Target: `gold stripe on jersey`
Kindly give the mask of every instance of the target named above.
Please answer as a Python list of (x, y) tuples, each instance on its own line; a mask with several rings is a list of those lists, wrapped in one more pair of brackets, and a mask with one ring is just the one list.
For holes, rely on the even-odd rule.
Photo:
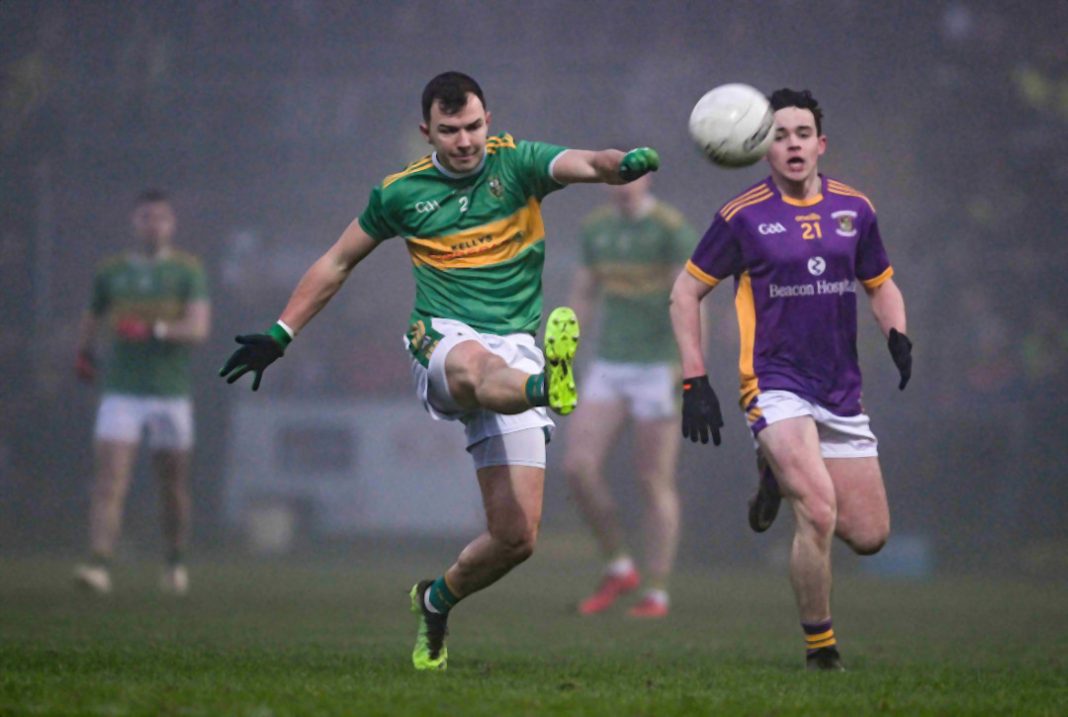
[(153, 257), (148, 257), (136, 251), (129, 251), (110, 256), (102, 260), (97, 266), (97, 271), (102, 272), (124, 264), (129, 264), (133, 266), (158, 266), (170, 262), (179, 264), (188, 268), (199, 269), (202, 265), (201, 259), (192, 253), (171, 247), (164, 250), (163, 254)]
[(761, 184), (727, 202), (720, 210), (721, 214), (727, 213), (737, 204), (748, 200), (757, 195), (771, 192), (765, 184)]
[(750, 275), (746, 271), (739, 276), (738, 288), (734, 298), (740, 333), (740, 345), (739, 368), (741, 397), (740, 404), (743, 411), (760, 392), (758, 378), (755, 374), (754, 363), (754, 350), (756, 325), (755, 306)]
[(616, 296), (633, 297), (652, 294), (670, 289), (674, 279), (674, 265), (669, 263), (643, 264), (616, 262), (599, 262), (591, 268), (604, 294)]
[(714, 287), (721, 281), (705, 272), (696, 265), (692, 260), (688, 260), (685, 266), (686, 271), (697, 279), (710, 286), (710, 287)]
[(428, 155), (410, 164), (403, 171), (387, 176), (382, 183), (382, 188), (384, 189), (393, 183), (405, 177), (415, 173), (432, 167), (433, 165), (430, 155)]
[(493, 154), (499, 149), (503, 148), (516, 149), (515, 139), (510, 134), (506, 134), (501, 137), (489, 137), (486, 142), (486, 150), (488, 154)]
[(875, 210), (874, 205), (868, 197), (858, 190), (835, 180), (828, 179), (827, 187), (829, 192), (840, 195), (857, 197), (865, 201), (874, 213)]
[(755, 195), (744, 202), (734, 205), (729, 212), (720, 211), (725, 221), (729, 221), (740, 211), (746, 207), (761, 203), (775, 196), (770, 190), (766, 190), (766, 193)]
[(442, 270), (476, 268), (490, 266), (508, 261), (544, 238), (544, 229), (538, 200), (532, 197), (527, 204), (505, 219), (469, 228), (454, 234), (438, 237), (407, 237), (406, 242), (413, 263), (416, 267), (426, 265)]
[(148, 321), (161, 320), (171, 321), (181, 319), (185, 313), (186, 302), (176, 298), (156, 298), (125, 297), (114, 299), (108, 303), (107, 310), (112, 325), (123, 318), (134, 317)]
[(862, 279), (861, 282), (866, 289), (874, 289), (879, 287), (893, 276), (894, 272), (892, 266), (890, 266), (877, 276), (866, 280)]

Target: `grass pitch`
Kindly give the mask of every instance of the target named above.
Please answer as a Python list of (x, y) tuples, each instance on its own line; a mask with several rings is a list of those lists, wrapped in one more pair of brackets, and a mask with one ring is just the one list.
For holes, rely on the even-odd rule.
[(156, 591), (157, 565), (119, 563), (113, 572), (117, 592), (103, 600), (75, 592), (69, 582), (71, 562), (54, 559), (0, 558), (0, 715), (82, 714), (93, 715), (561, 715), (844, 714), (1068, 714), (1068, 585), (959, 578), (912, 584), (841, 575), (837, 580), (835, 625), (849, 672), (811, 675), (803, 670), (803, 645), (785, 575), (774, 572), (681, 572), (674, 583), (672, 616), (663, 621), (635, 622), (619, 612), (594, 618), (578, 618), (571, 607), (594, 584), (593, 565), (548, 540), (545, 549), (497, 586), (462, 603), (450, 619), (450, 664), (446, 674), (415, 674), (409, 662), (416, 621), (408, 611), (407, 590), (416, 579), (440, 573), (454, 548), (403, 554), (355, 548), (344, 558), (284, 561), (220, 560), (192, 564), (193, 592), (184, 600), (166, 599)]

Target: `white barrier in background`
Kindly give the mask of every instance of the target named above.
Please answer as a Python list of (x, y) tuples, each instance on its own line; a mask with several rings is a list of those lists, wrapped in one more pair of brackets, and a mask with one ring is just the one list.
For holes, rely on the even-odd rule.
[(373, 533), (402, 533), (420, 535), (475, 535), (485, 524), (473, 463), (463, 447), (464, 433), (461, 424), (433, 421), (414, 400), (338, 401), (266, 400), (259, 396), (238, 401), (231, 416), (224, 505), (227, 524), (246, 533), (253, 545), (270, 552), (287, 549), (295, 523), (321, 537), (342, 537)]

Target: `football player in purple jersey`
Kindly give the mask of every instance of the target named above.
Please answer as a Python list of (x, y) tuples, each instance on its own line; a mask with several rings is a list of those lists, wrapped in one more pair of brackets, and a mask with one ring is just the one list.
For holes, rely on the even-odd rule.
[(722, 206), (672, 289), (671, 317), (684, 371), (682, 433), (691, 440), (719, 444), (722, 421), (718, 400), (708, 380), (701, 349), (700, 300), (722, 280), (733, 276), (741, 342), (740, 360), (741, 406), (753, 436), (762, 470), (761, 487), (751, 506), (750, 522), (757, 531), (769, 527), (782, 495), (795, 513), (796, 524), (790, 560), (790, 575), (805, 636), (809, 669), (843, 669), (831, 620), (831, 544), (836, 535), (862, 556), (877, 553), (887, 540), (891, 523), (875, 438), (861, 404), (861, 378), (856, 351), (858, 283), (868, 295), (875, 320), (883, 331), (903, 389), (911, 375), (911, 342), (906, 336), (906, 310), (880, 237), (874, 207), (864, 194), (819, 172), (818, 163), (827, 146), (820, 107), (810, 92), (780, 89), (770, 97), (775, 116), (774, 141), (767, 155), (771, 175)]

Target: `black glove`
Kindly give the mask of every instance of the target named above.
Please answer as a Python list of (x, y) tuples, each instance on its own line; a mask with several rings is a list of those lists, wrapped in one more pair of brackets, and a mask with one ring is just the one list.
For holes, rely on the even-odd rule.
[(696, 443), (699, 437), (702, 444), (707, 444), (710, 432), (715, 446), (721, 444), (720, 428), (724, 425), (717, 396), (711, 386), (706, 375), (683, 379), (682, 435)]
[(253, 392), (258, 390), (264, 369), (284, 354), (285, 345), (280, 338), (275, 336), (275, 326), (267, 333), (235, 336), (235, 341), (242, 345), (229, 358), (219, 372), (220, 377), (226, 377), (227, 384), (232, 384), (249, 371), (255, 372), (252, 388)]
[(911, 355), (912, 343), (905, 334), (898, 332), (895, 328), (891, 328), (888, 337), (888, 347), (894, 362), (900, 374), (899, 390), (904, 390), (911, 376), (912, 359)]

